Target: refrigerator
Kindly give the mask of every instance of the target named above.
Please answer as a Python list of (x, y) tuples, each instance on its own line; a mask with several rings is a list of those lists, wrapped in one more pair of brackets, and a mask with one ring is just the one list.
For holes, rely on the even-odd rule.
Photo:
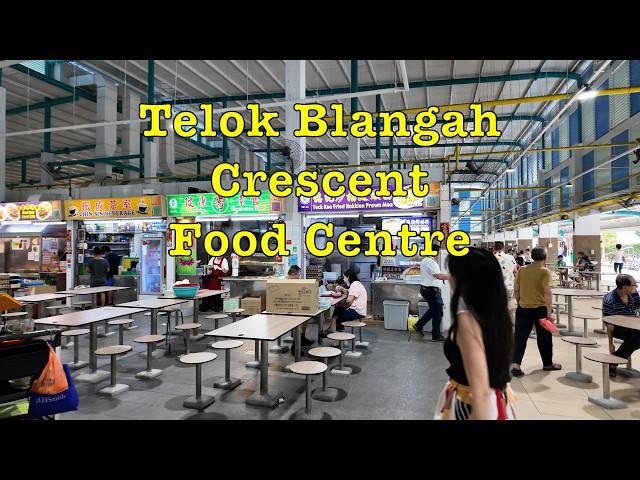
[(140, 294), (158, 294), (162, 293), (162, 287), (164, 267), (164, 237), (159, 234), (143, 234), (141, 240), (140, 263), (138, 267), (140, 274)]

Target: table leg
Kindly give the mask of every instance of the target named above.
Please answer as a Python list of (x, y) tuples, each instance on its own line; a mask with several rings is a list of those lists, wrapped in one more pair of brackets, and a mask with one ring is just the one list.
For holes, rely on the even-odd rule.
[(301, 356), (301, 327), (299, 326), (295, 328), (295, 361), (299, 363)]
[[(193, 304), (193, 311), (194, 309), (193, 318), (193, 323), (198, 323), (199, 315), (199, 306), (200, 300), (199, 298), (195, 298)], [(195, 341), (199, 340), (203, 338), (204, 338), (204, 334), (199, 334), (197, 330), (197, 328), (191, 338), (191, 339)]]
[(324, 315), (324, 311), (317, 315), (318, 320), (317, 321), (318, 327), (317, 340), (318, 345), (322, 345), (322, 338), (320, 334), (322, 330), (323, 324)]
[(567, 296), (567, 305), (568, 313), (567, 311), (568, 321), (568, 329), (560, 331), (560, 335), (565, 336), (583, 336), (579, 332), (574, 331), (573, 313), (572, 300), (572, 296)]
[[(158, 309), (150, 309), (151, 313), (150, 328), (150, 334), (157, 335), (157, 319)], [(157, 349), (155, 343), (152, 348), (152, 358), (161, 358), (167, 353), (163, 350)], [(147, 355), (147, 352), (144, 352), (140, 355), (145, 359)]]
[(88, 373), (84, 373), (76, 377), (75, 380), (79, 382), (85, 382), (95, 384), (100, 382), (108, 378), (111, 376), (110, 372), (101, 370), (97, 370), (97, 356), (95, 352), (97, 348), (98, 339), (97, 330), (97, 322), (90, 323), (90, 353), (89, 351), (90, 359), (89, 364), (90, 368)]
[(260, 381), (260, 391), (255, 393), (246, 400), (247, 405), (264, 406), (271, 408), (275, 407), (279, 402), (279, 396), (273, 396), (268, 393), (268, 346), (269, 342), (266, 340), (260, 340), (261, 350), (261, 358)]

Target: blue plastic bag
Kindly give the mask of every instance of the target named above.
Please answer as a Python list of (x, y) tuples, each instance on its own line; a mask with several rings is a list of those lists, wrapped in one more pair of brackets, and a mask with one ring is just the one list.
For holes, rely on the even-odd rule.
[(39, 418), (69, 411), (77, 410), (79, 404), (79, 400), (68, 365), (64, 363), (63, 367), (68, 384), (68, 389), (60, 393), (51, 395), (46, 395), (35, 393), (31, 393), (29, 407), (28, 416), (34, 418)]

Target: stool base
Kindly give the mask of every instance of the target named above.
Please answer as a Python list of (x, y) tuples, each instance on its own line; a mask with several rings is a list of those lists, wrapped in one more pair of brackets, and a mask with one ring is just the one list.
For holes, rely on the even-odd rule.
[(607, 330), (603, 329), (594, 329), (593, 332), (599, 334), (607, 334)]
[(361, 341), (363, 342), (357, 341), (355, 343), (356, 347), (365, 348), (365, 349), (369, 347), (370, 342), (366, 341)]
[(98, 332), (98, 337), (101, 338), (109, 337), (110, 336), (115, 335), (116, 332), (112, 331), (108, 332)]
[(618, 367), (617, 369), (617, 373), (622, 376), (628, 378), (636, 378), (640, 377), (640, 371), (637, 370), (633, 368), (630, 369), (626, 367)]
[(74, 345), (74, 341), (70, 341), (67, 343), (62, 343), (61, 346), (62, 349), (69, 349), (73, 347)]
[(352, 368), (348, 367), (345, 366), (342, 370), (338, 367), (333, 368), (330, 373), (333, 375), (347, 376), (351, 374), (352, 372)]
[(124, 330), (133, 330), (139, 328), (139, 326), (137, 325), (133, 325), (129, 326), (126, 326), (125, 325)]
[(256, 392), (247, 398), (246, 402), (248, 405), (274, 408), (279, 402), (279, 397), (274, 396), (270, 394), (263, 394)]
[(530, 333), (528, 337), (532, 339), (536, 339), (537, 337), (538, 336), (534, 333)]
[(287, 343), (293, 343), (293, 337), (287, 337), (282, 339), (282, 342)]
[(215, 402), (215, 398), (213, 396), (203, 395), (201, 397), (193, 396), (186, 399), (183, 403), (183, 407), (193, 409), (199, 410), (203, 410)]
[(325, 402), (336, 402), (339, 395), (339, 390), (335, 388), (329, 387), (324, 392), (321, 387), (320, 387), (313, 390), (311, 395), (313, 399)]
[(213, 384), (213, 387), (228, 390), (232, 390), (239, 386), (241, 384), (241, 380), (239, 379), (231, 378), (228, 382), (223, 380), (224, 381), (217, 382)]
[(558, 333), (562, 336), (573, 336), (582, 337), (582, 331), (576, 331), (562, 330)]
[(164, 370), (158, 369), (152, 369), (150, 370), (145, 370), (136, 374), (135, 377), (141, 379), (152, 379), (157, 377), (161, 375), (163, 371)]
[(273, 353), (286, 353), (289, 351), (289, 347), (284, 345), (280, 345), (280, 346), (276, 344), (270, 347), (269, 351)]
[(88, 362), (86, 361), (79, 361), (76, 363), (69, 363), (68, 365), (71, 370), (77, 370), (82, 368), (88, 365)]
[(254, 361), (250, 361), (245, 364), (246, 368), (260, 369), (261, 365), (261, 363), (260, 361), (252, 360)]
[(74, 380), (78, 382), (83, 382), (95, 384), (100, 382), (106, 379), (110, 378), (111, 373), (109, 371), (99, 370), (94, 371), (96, 372), (86, 373), (82, 374), (75, 378)]
[(348, 351), (346, 352), (345, 353), (345, 357), (358, 358), (362, 356), (362, 352), (356, 351)]
[(564, 329), (568, 328), (568, 324), (558, 323), (557, 322), (556, 327), (560, 329)]
[(626, 403), (616, 399), (612, 398), (606, 398), (599, 396), (595, 397), (593, 396), (589, 396), (588, 401), (606, 409), (621, 409), (627, 407)]
[(197, 341), (205, 337), (205, 335), (203, 334), (197, 334), (195, 335), (191, 335), (190, 340), (193, 341)]
[(113, 397), (118, 395), (126, 391), (130, 390), (130, 386), (126, 384), (116, 384), (115, 386), (111, 387), (112, 386), (106, 387), (98, 391), (97, 393)]
[(327, 413), (322, 411), (316, 411), (312, 410), (310, 413), (306, 413), (305, 408), (303, 407), (290, 416), (290, 420), (332, 420), (331, 416)]
[[(157, 349), (152, 352), (152, 357), (153, 359), (157, 359), (161, 358), (165, 356), (166, 352), (165, 350), (164, 350)], [(141, 358), (147, 358), (147, 352), (145, 351), (140, 354)]]
[(591, 383), (592, 381), (592, 375), (579, 372), (568, 372), (565, 376), (569, 379), (575, 381), (583, 383)]

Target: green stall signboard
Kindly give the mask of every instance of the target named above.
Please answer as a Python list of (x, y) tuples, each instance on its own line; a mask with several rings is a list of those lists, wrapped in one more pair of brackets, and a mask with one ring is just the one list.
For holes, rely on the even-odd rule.
[(262, 191), (259, 197), (245, 197), (242, 195), (237, 195), (233, 197), (222, 197), (212, 193), (204, 193), (173, 195), (167, 196), (168, 215), (176, 217), (185, 216), (230, 215), (244, 214), (248, 215), (263, 214), (268, 214), (280, 211), (280, 201), (276, 201), (272, 202), (268, 191)]

